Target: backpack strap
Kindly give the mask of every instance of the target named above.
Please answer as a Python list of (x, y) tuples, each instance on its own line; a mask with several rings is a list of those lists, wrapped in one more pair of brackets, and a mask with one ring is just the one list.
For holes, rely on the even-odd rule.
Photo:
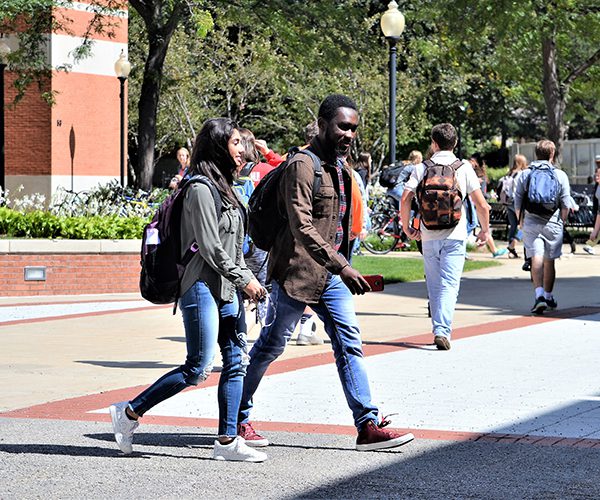
[(257, 164), (256, 162), (247, 162), (243, 168), (241, 170), (238, 176), (238, 178), (244, 177), (248, 177), (252, 171), (253, 169)]
[(309, 147), (304, 149), (295, 151), (294, 156), (298, 154), (306, 154), (312, 159), (314, 172), (315, 177), (313, 185), (313, 199), (319, 191), (321, 186), (323, 173), (321, 160)]
[(451, 169), (452, 167), (455, 171), (463, 165), (463, 161), (461, 159), (457, 159), (450, 165)]

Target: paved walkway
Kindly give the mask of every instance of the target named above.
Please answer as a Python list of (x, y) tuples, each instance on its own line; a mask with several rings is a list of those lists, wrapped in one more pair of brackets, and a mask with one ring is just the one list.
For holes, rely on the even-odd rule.
[[(181, 321), (168, 307), (152, 306), (131, 295), (92, 297), (49, 297), (0, 300), (0, 415), (0, 483), (7, 486), (1, 498), (62, 497), (123, 498), (135, 494), (158, 498), (209, 496), (225, 499), (243, 495), (252, 498), (463, 498), (599, 498), (600, 494), (595, 478), (600, 467), (600, 392), (597, 363), (600, 353), (600, 268), (597, 256), (577, 255), (557, 262), (559, 311), (535, 318), (527, 314), (533, 300), (529, 276), (520, 269), (521, 261), (502, 260), (502, 266), (464, 274), (451, 351), (439, 352), (431, 344), (423, 282), (387, 286), (386, 292), (356, 298), (374, 400), (384, 413), (395, 413), (392, 426), (413, 431), (418, 440), (395, 451), (362, 454), (352, 450), (355, 433), (340, 387), (329, 345), (302, 347), (290, 344), (281, 360), (275, 363), (256, 394), (253, 421), (275, 444), (268, 449), (270, 459), (265, 465), (217, 464), (208, 460), (216, 424), (216, 373), (201, 387), (189, 389), (151, 410), (136, 436), (136, 455), (121, 461), (112, 439), (106, 408), (111, 402), (127, 399), (180, 361), (184, 352)], [(71, 462), (77, 463), (77, 474), (56, 471)], [(239, 481), (222, 482), (226, 474), (235, 474)]]

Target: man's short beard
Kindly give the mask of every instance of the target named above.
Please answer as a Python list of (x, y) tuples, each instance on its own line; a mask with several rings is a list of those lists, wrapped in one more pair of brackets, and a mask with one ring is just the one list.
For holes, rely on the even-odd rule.
[(335, 148), (336, 157), (341, 157), (345, 158), (349, 155), (350, 151), (350, 147), (346, 148), (343, 150), (339, 146)]

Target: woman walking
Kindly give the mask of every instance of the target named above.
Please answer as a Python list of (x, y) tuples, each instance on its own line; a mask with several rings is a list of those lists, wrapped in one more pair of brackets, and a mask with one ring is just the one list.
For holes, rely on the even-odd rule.
[(515, 248), (517, 238), (519, 222), (516, 215), (514, 205), (514, 196), (517, 180), (522, 171), (526, 169), (528, 165), (526, 157), (518, 153), (514, 158), (512, 166), (506, 176), (502, 177), (499, 181), (499, 195), (500, 201), (506, 208), (509, 226), (507, 238), (508, 244), (509, 258), (519, 258)]
[(186, 249), (196, 242), (199, 250), (187, 266), (181, 282), (181, 297), (179, 301), (185, 331), (187, 354), (185, 363), (162, 377), (132, 400), (111, 405), (110, 412), (116, 440), (121, 452), (128, 454), (132, 452), (133, 433), (138, 426), (138, 419), (157, 404), (173, 396), (189, 386), (195, 386), (209, 377), (218, 345), (221, 351), (223, 363), (218, 390), (219, 420), (218, 438), (214, 444), (213, 457), (218, 460), (261, 462), (268, 458), (265, 454), (246, 446), (244, 439), (237, 436), (237, 417), (247, 362), (246, 344), (242, 334), (238, 338), (236, 326), (241, 305), (237, 289), (242, 289), (254, 302), (266, 297), (266, 291), (247, 268), (242, 257), (242, 246), (244, 235), (244, 210), (233, 190), (234, 174), (241, 164), (243, 147), (235, 124), (229, 119), (219, 118), (206, 121), (196, 139), (189, 171), (190, 175), (204, 175), (215, 186), (222, 200), (221, 214), (217, 214), (212, 193), (209, 187), (202, 183), (193, 183), (185, 192), (181, 220), (181, 248)]

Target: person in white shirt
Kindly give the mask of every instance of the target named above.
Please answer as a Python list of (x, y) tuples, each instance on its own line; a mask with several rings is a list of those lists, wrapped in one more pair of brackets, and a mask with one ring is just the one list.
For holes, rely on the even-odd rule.
[[(453, 317), (460, 286), (460, 280), (465, 260), (467, 232), (467, 219), (464, 203), (458, 224), (452, 228), (437, 230), (427, 229), (422, 223), (418, 230), (410, 226), (410, 210), (411, 202), (424, 175), (426, 167), (424, 163), (419, 163), (415, 168), (405, 187), (401, 202), (401, 215), (403, 230), (409, 238), (422, 241), (426, 280), (431, 310), (432, 327), (435, 345), (441, 350), (449, 350)], [(463, 200), (470, 195), (476, 209), (481, 228), (477, 236), (478, 245), (484, 245), (490, 233), (489, 222), (489, 206), (482, 193), (479, 180), (472, 167), (467, 161), (462, 161), (462, 165), (456, 169), (456, 177)], [(457, 142), (456, 128), (447, 122), (433, 126), (431, 134), (432, 162), (439, 165), (452, 165), (457, 159), (453, 152)]]

